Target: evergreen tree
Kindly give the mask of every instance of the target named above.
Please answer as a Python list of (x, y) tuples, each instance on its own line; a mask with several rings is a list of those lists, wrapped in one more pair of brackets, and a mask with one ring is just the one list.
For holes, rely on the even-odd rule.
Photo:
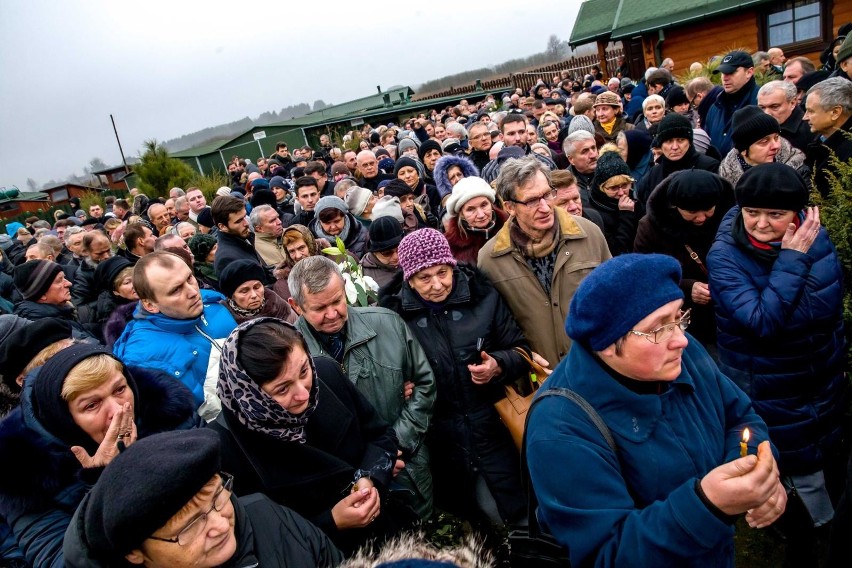
[(138, 178), (138, 186), (141, 192), (151, 198), (168, 195), (168, 191), (173, 187), (184, 187), (194, 175), (195, 171), (182, 161), (170, 157), (166, 148), (155, 140), (145, 141), (145, 150), (139, 163), (134, 166), (134, 172)]

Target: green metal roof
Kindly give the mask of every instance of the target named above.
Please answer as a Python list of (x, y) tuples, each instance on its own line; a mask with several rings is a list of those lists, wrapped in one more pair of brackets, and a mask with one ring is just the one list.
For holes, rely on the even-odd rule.
[(4, 195), (0, 197), (0, 202), (27, 201), (39, 201), (43, 200), (45, 201), (49, 200), (49, 196), (47, 193), (39, 192), (20, 192), (18, 195), (12, 198), (9, 198)]
[(168, 156), (175, 158), (188, 158), (195, 157), (211, 153), (217, 150), (228, 141), (225, 139), (218, 139), (220, 140), (210, 142), (191, 148), (175, 152), (170, 152)]
[(401, 101), (400, 94), (408, 101), (414, 92), (409, 86), (402, 86), (344, 103), (327, 107), (307, 114), (301, 117), (267, 124), (262, 126), (280, 126), (293, 127), (310, 126), (327, 123), (337, 119), (374, 110), (390, 109), (392, 107), (385, 107), (384, 96), (388, 94), (391, 106), (397, 106)]
[[(609, 34), (613, 27), (617, 10), (621, 0), (587, 0), (581, 6), (570, 37), (569, 44), (575, 46), (590, 42)], [(645, 4), (637, 0), (636, 4)]]
[[(614, 40), (632, 36), (647, 32), (676, 26), (716, 16), (758, 4), (766, 3), (773, 0), (681, 0), (671, 3), (658, 0), (619, 0), (610, 38)], [(580, 15), (584, 14), (581, 7)]]

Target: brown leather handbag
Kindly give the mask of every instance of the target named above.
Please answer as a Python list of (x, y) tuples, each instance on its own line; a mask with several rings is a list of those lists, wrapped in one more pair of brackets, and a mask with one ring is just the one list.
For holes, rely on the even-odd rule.
[(549, 370), (536, 363), (522, 347), (514, 347), (513, 351), (519, 354), (529, 365), (530, 371), (513, 383), (505, 386), (506, 396), (493, 404), (501, 420), (507, 427), (518, 450), (522, 448), (526, 417), (535, 393), (549, 374)]

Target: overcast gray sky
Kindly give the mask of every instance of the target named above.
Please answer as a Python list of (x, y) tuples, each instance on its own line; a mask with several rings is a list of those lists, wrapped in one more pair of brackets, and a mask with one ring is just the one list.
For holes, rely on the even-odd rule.
[(114, 115), (126, 156), (137, 155), (145, 139), (167, 140), (196, 130), (302, 102), (339, 103), (374, 93), (376, 86), (409, 85), (543, 51), (551, 33), (567, 41), (581, 1), (552, 3), (494, 0), (487, 1), (430, 0), (426, 2), (243, 0), (237, 1), (135, 0), (0, 0), (0, 187), (16, 185), (25, 191), (27, 177), (40, 183), (78, 173), (96, 156), (113, 166), (121, 161), (108, 115)]

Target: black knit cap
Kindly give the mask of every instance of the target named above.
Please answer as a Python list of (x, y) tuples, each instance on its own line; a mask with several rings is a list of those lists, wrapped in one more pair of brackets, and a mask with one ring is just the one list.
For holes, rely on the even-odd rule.
[(25, 300), (37, 301), (40, 297), (44, 295), (53, 283), (57, 275), (63, 272), (62, 267), (58, 264), (52, 261), (51, 260), (30, 260), (14, 268), (14, 284)]
[(704, 170), (692, 169), (674, 173), (667, 189), (667, 200), (671, 205), (686, 211), (706, 211), (714, 207), (718, 204), (722, 194), (725, 182), (720, 176)]
[(385, 216), (379, 218), (372, 222), (369, 228), (369, 234), (370, 238), (368, 246), (368, 251), (373, 253), (386, 251), (397, 247), (402, 239), (404, 235), (401, 224), (393, 216)]
[(199, 233), (190, 238), (187, 244), (191, 251), (196, 262), (201, 263), (205, 263), (208, 255), (217, 243), (216, 237), (212, 235)]
[(384, 187), (384, 195), (389, 196), (401, 197), (410, 194), (414, 194), (414, 189), (413, 189), (400, 179), (395, 179), (388, 182)]
[[(62, 398), (61, 393), (65, 379), (72, 368), (85, 359), (99, 355), (107, 355), (119, 361), (112, 353), (102, 346), (80, 343), (62, 350), (49, 359), (40, 369), (37, 377), (33, 382), (32, 401), (33, 411), (40, 424), (51, 434), (69, 446), (81, 446), (93, 456), (99, 445), (75, 423), (70, 413), (67, 402)], [(124, 374), (134, 396), (134, 404), (138, 407), (139, 403), (138, 390), (130, 374), (125, 369)]]
[(277, 202), (275, 195), (270, 189), (258, 189), (254, 190), (250, 199), (251, 208), (255, 208), (261, 205), (268, 205), (276, 209)]
[(772, 162), (752, 167), (743, 174), (736, 185), (735, 194), (737, 204), (741, 207), (749, 207), (784, 210), (799, 212), (808, 204), (809, 193), (804, 181), (799, 173), (791, 167), (780, 163)]
[(432, 139), (428, 139), (428, 140), (422, 143), (418, 151), (419, 156), (421, 161), (423, 161), (425, 155), (428, 151), (433, 150), (438, 150), (439, 153), (443, 154), (442, 148), (439, 142)]
[(177, 513), (220, 471), (220, 436), (211, 429), (189, 429), (154, 434), (137, 441), (120, 454), (107, 466), (81, 506), (82, 523), (86, 541), (97, 556), (122, 557), (136, 549)]
[(230, 298), (239, 287), (246, 282), (254, 280), (258, 280), (262, 283), (267, 279), (263, 268), (256, 262), (246, 259), (241, 259), (230, 262), (218, 275), (218, 281), (219, 291), (227, 297)]
[(780, 126), (776, 119), (760, 110), (757, 106), (749, 105), (735, 111), (732, 118), (732, 128), (731, 137), (735, 148), (741, 152), (746, 150), (753, 144), (761, 139), (774, 133), (780, 134)]
[(682, 138), (688, 140), (691, 146), (693, 143), (693, 126), (687, 118), (678, 113), (668, 113), (660, 122), (657, 126), (656, 136), (654, 142), (654, 147), (661, 147), (663, 142), (676, 138)]
[(405, 156), (398, 158), (395, 163), (393, 172), (394, 176), (397, 176), (400, 170), (404, 167), (409, 167), (413, 168), (417, 171), (419, 176), (420, 171), (418, 162), (410, 157)]
[(114, 289), (114, 280), (122, 270), (133, 265), (129, 260), (122, 256), (116, 255), (99, 263), (96, 268), (94, 274), (95, 281), (99, 290), (104, 290), (112, 292)]
[(670, 88), (665, 100), (667, 108), (672, 109), (676, 106), (689, 103), (689, 100), (683, 88), (679, 85), (675, 85)]
[(16, 329), (7, 336), (0, 345), (0, 374), (3, 378), (4, 383), (16, 392), (20, 389), (15, 381), (17, 377), (39, 352), (46, 347), (62, 339), (70, 339), (72, 335), (72, 329), (69, 321), (59, 318), (43, 318)]
[(215, 223), (212, 216), (212, 210), (210, 207), (206, 207), (197, 215), (197, 223), (205, 227), (212, 228), (215, 226)]
[(613, 151), (603, 153), (599, 158), (595, 170), (594, 181), (598, 186), (602, 185), (608, 180), (617, 175), (630, 175), (630, 169), (618, 153)]

